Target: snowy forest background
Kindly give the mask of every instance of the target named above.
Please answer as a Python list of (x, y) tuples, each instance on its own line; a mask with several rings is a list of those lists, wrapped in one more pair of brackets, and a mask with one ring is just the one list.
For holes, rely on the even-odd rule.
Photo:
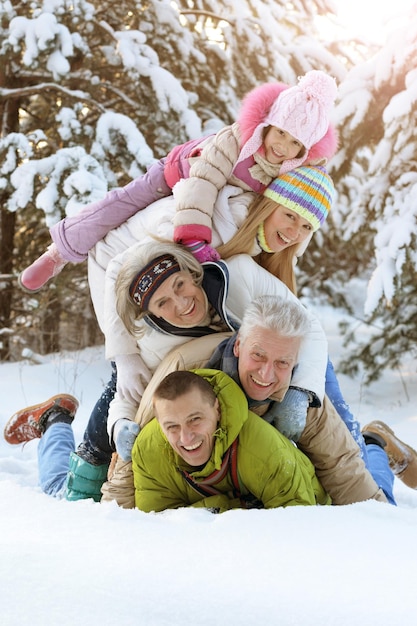
[[(28, 295), (19, 290), (16, 276), (50, 244), (48, 228), (62, 217), (103, 196), (112, 187), (124, 185), (177, 144), (216, 131), (236, 118), (241, 98), (256, 85), (276, 80), (292, 84), (309, 69), (323, 69), (336, 77), (340, 90), (334, 121), (340, 136), (340, 149), (329, 166), (339, 196), (326, 226), (316, 235), (299, 267), (300, 294), (323, 298), (330, 306), (345, 307), (351, 314), (360, 296), (364, 303), (363, 318), (370, 326), (366, 341), (356, 342), (354, 324), (342, 329), (348, 345), (342, 365), (348, 374), (361, 365), (370, 381), (378, 377), (386, 366), (397, 367), (405, 353), (415, 356), (417, 319), (417, 243), (416, 239), (417, 193), (417, 3), (406, 12), (383, 43), (323, 35), (322, 21), (337, 22), (335, 3), (330, 0), (201, 0), (93, 1), (75, 0), (0, 0), (0, 360), (16, 362), (32, 352), (40, 354), (81, 348), (103, 342), (90, 302), (85, 264), (67, 266), (61, 274), (38, 294)], [(360, 277), (366, 290), (358, 294), (356, 278)]]

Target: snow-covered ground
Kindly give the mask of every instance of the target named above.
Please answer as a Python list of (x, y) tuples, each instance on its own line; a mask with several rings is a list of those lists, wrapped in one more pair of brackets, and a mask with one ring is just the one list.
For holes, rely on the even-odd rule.
[[(417, 611), (416, 579), (417, 547), (417, 493), (395, 480), (396, 507), (371, 501), (344, 507), (299, 507), (271, 510), (232, 511), (218, 516), (202, 510), (185, 509), (152, 515), (88, 501), (73, 502), (59, 501), (42, 494), (37, 486), (36, 440), (23, 447), (9, 445), (0, 438), (0, 593), (1, 626), (76, 626), (81, 625), (206, 626), (291, 626), (397, 626), (415, 622)], [(0, 408), (0, 428), (16, 410), (60, 392), (76, 394), (81, 403), (74, 425), (77, 442), (81, 437), (90, 411), (110, 375), (109, 364), (104, 361), (101, 347), (70, 354), (52, 355), (36, 366), (25, 362), (0, 365), (2, 400)], [(344, 394), (362, 425), (377, 418), (392, 426), (399, 436), (417, 449), (417, 362), (405, 358), (401, 371), (386, 372), (381, 380), (367, 387), (343, 376), (339, 378)], [(315, 307), (329, 338), (330, 354), (336, 367), (342, 351), (339, 329), (340, 312), (321, 306)]]

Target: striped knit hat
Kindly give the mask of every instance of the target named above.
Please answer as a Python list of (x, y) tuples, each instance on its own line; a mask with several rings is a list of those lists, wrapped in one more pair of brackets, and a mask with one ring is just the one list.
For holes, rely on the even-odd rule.
[(273, 180), (265, 190), (263, 195), (295, 212), (312, 225), (314, 231), (318, 230), (327, 217), (334, 199), (335, 189), (332, 180), (324, 168), (319, 166), (301, 166)]

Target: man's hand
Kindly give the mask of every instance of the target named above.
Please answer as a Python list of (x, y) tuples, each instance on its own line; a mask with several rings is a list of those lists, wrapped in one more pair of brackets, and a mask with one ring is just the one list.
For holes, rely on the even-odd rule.
[(305, 391), (293, 388), (289, 388), (281, 402), (275, 402), (273, 409), (273, 418), (272, 425), (288, 438), (297, 441), (305, 427), (308, 407), (309, 409), (309, 394)]

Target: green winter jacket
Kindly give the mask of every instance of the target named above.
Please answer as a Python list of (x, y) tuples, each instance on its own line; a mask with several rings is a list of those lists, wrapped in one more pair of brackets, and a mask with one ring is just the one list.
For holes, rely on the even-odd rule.
[(253, 497), (259, 501), (259, 506), (266, 508), (295, 505), (331, 504), (330, 498), (324, 490), (315, 474), (314, 467), (308, 458), (277, 430), (249, 410), (245, 395), (234, 381), (223, 372), (205, 369), (194, 371), (210, 382), (219, 400), (221, 411), (220, 425), (215, 434), (215, 442), (211, 457), (203, 469), (196, 471), (174, 452), (163, 433), (157, 420), (153, 419), (138, 435), (132, 451), (132, 460), (135, 490), (135, 504), (138, 509), (147, 512), (190, 506), (210, 508), (220, 512), (235, 508), (244, 508), (242, 501), (233, 490), (234, 484), (230, 469), (215, 487), (219, 494), (205, 496), (197, 492), (186, 480), (181, 472), (186, 470), (197, 483), (221, 468), (223, 459), (234, 441), (238, 437), (237, 456), (237, 469), (241, 496), (245, 499)]

